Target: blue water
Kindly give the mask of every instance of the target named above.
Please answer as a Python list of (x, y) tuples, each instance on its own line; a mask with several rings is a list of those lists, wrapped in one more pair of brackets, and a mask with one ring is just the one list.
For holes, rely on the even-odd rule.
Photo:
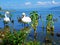
[[(43, 19), (45, 23), (44, 24), (45, 27), (46, 25), (45, 26), (46, 22), (46, 16), (49, 14), (53, 14), (54, 16), (54, 18), (58, 18), (58, 22), (55, 22), (54, 26), (57, 27), (55, 29), (55, 33), (56, 31), (59, 32), (60, 32), (60, 27), (59, 29), (60, 25), (60, 19), (59, 21), (60, 17), (59, 19), (60, 13), (60, 11), (38, 11), (38, 14), (42, 16), (42, 20)], [(23, 24), (18, 23), (17, 17), (21, 17), (23, 12), (24, 12), (26, 13), (27, 16), (30, 16), (30, 11), (25, 11), (21, 12), (23, 11), (16, 11), (12, 12), (9, 12), (13, 15), (12, 18), (14, 21), (14, 28), (17, 30), (23, 27), (20, 26)], [(3, 28), (4, 26), (2, 20), (0, 20), (0, 27)], [(40, 21), (39, 19), (38, 31), (40, 26), (41, 28), (42, 24), (41, 19)], [(4, 14), (4, 12), (0, 12), (0, 13)]]
[[(53, 14), (54, 17), (52, 18), (57, 18), (58, 20), (58, 21), (54, 23), (55, 28), (54, 33), (55, 33), (59, 32), (60, 34), (60, 19), (59, 21), (60, 17), (59, 19), (60, 13), (60, 11), (38, 11), (38, 14), (42, 16), (42, 18), (44, 21), (44, 27), (46, 27), (46, 16), (49, 14)], [(30, 11), (16, 11), (12, 12), (9, 12), (13, 15), (12, 18), (14, 21), (14, 26), (13, 24), (14, 28), (14, 29), (19, 30), (22, 28), (23, 28), (22, 23), (18, 23), (17, 17), (21, 17), (23, 12), (25, 12), (27, 16), (30, 16)], [(45, 35), (46, 31), (46, 29), (44, 29), (44, 34), (42, 34), (42, 27), (41, 29), (42, 24), (41, 20), (39, 20), (39, 23), (37, 29), (38, 36), (37, 34), (38, 38), (40, 34), (41, 37), (37, 40), (41, 40), (42, 36), (44, 35), (45, 37), (46, 33)], [(3, 28), (4, 27), (3, 20), (0, 20), (0, 28)], [(33, 39), (33, 29), (31, 32), (32, 35), (31, 35)], [(4, 14), (4, 12), (0, 12), (2, 14)], [(55, 37), (55, 39), (56, 39), (56, 38)]]
[[(46, 23), (46, 16), (49, 14), (53, 14), (54, 18), (57, 18), (58, 19), (57, 23), (56, 21), (54, 25), (56, 28), (55, 27), (56, 31), (59, 31), (60, 29), (59, 30), (60, 25), (60, 19), (59, 21), (60, 18), (59, 19), (60, 13), (60, 11), (38, 11), (38, 14), (42, 16), (42, 18), (44, 21), (44, 26), (47, 26), (45, 25)], [(11, 17), (14, 21), (14, 25), (15, 29), (20, 29), (20, 28), (22, 24), (19, 24), (17, 18), (17, 17), (21, 17), (23, 12), (25, 12), (27, 16), (30, 16), (30, 11), (13, 11), (15, 12), (10, 12), (10, 14), (14, 15)], [(4, 19), (0, 20), (0, 27), (3, 28), (4, 26), (2, 20)], [(38, 28), (41, 27), (42, 25), (42, 23), (40, 19), (39, 22)], [(2, 14), (4, 14), (4, 12), (0, 12)], [(40, 29), (38, 29), (38, 30), (39, 30)]]

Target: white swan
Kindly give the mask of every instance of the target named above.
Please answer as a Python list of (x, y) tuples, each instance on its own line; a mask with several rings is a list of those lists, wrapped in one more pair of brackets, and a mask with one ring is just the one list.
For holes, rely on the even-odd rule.
[(5, 22), (9, 22), (10, 20), (9, 16), (8, 18), (7, 15), (8, 14), (9, 14), (8, 10), (5, 14), (4, 22), (5, 20)]
[(25, 15), (27, 14), (23, 13), (22, 12), (23, 17), (22, 18), (22, 22), (26, 23), (30, 23), (31, 22), (31, 18)]

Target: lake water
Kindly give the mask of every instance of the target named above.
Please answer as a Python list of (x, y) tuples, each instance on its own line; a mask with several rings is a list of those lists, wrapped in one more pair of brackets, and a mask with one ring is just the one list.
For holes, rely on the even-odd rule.
[[(49, 14), (53, 14), (54, 17), (52, 18), (57, 18), (58, 20), (58, 21), (54, 23), (55, 28), (54, 33), (57, 34), (55, 33), (60, 33), (60, 19), (59, 21), (60, 17), (59, 19), (60, 13), (60, 11), (38, 11), (38, 14), (42, 16), (42, 18), (44, 21), (44, 27), (46, 27), (46, 16)], [(30, 16), (30, 11), (15, 11), (10, 13), (13, 15), (12, 18), (14, 21), (14, 26), (13, 24), (14, 28), (14, 29), (19, 30), (22, 28), (23, 28), (22, 23), (18, 23), (17, 17), (21, 17), (23, 12), (25, 12), (27, 16)], [(42, 23), (40, 19), (39, 21), (39, 26), (38, 24), (37, 30), (38, 36), (37, 34), (38, 38), (40, 35), (40, 38), (36, 40), (40, 40), (43, 41), (40, 39), (44, 39), (41, 37), (46, 36), (46, 29), (44, 29), (44, 33), (42, 35), (42, 27), (41, 29)], [(0, 20), (0, 28), (3, 28), (4, 27), (3, 20)], [(32, 29), (30, 34), (32, 35), (30, 35), (33, 39), (33, 31)], [(56, 36), (55, 34), (54, 38), (57, 42), (56, 38), (59, 39), (60, 39), (60, 38), (56, 37)], [(4, 12), (0, 12), (2, 14), (4, 14)]]

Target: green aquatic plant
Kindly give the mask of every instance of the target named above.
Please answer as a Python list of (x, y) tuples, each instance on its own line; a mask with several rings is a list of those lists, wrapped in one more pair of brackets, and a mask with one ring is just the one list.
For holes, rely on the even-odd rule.
[(35, 41), (30, 41), (25, 44), (27, 45), (40, 45), (40, 42), (37, 41), (33, 42)]
[(30, 13), (30, 17), (32, 21), (31, 20), (31, 25), (34, 30), (34, 39), (35, 41), (37, 37), (35, 36), (37, 36), (36, 29), (37, 31), (38, 21), (38, 15), (37, 11), (33, 11)]
[(53, 19), (53, 15), (51, 14), (49, 14), (46, 19), (47, 20), (49, 21)]
[(28, 34), (30, 30), (30, 28), (28, 27), (26, 27), (18, 31), (14, 31), (14, 34), (13, 34), (9, 32), (8, 31), (5, 35), (5, 38), (3, 40), (3, 44), (5, 45), (9, 44), (7, 45), (25, 45), (26, 43), (26, 39)]
[(5, 38), (5, 34), (8, 32), (11, 32), (9, 30), (9, 26), (5, 26), (1, 31), (0, 29), (0, 44), (3, 45), (3, 39)]
[(47, 20), (47, 24), (46, 28), (48, 32), (50, 32), (54, 30), (54, 27), (53, 16), (52, 14), (49, 14), (46, 19)]
[(38, 25), (38, 13), (35, 11), (34, 11), (30, 13), (31, 16), (30, 17), (32, 21), (31, 26), (32, 26), (34, 30), (36, 30)]

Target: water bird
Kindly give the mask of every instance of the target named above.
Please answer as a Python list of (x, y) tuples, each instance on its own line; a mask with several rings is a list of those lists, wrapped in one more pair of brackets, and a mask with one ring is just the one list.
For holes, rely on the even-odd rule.
[(10, 22), (10, 18), (6, 16), (8, 15), (6, 14), (10, 14), (9, 13), (7, 10), (5, 13), (4, 22)]
[(22, 18), (20, 17), (18, 18), (18, 22), (22, 22), (27, 23), (31, 22), (31, 18), (25, 15), (27, 14), (23, 13), (22, 14)]
[(27, 26), (25, 24), (29, 25), (28, 24), (31, 22), (31, 18), (25, 15), (27, 14), (23, 13), (22, 12), (22, 16), (21, 21), (24, 23), (24, 26)]
[(31, 22), (31, 18), (25, 15), (27, 14), (23, 13), (22, 14), (22, 22), (26, 23), (30, 23)]

